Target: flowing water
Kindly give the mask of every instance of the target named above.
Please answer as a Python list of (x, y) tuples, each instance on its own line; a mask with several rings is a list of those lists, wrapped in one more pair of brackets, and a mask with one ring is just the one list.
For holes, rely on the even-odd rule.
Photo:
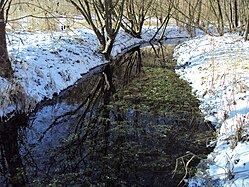
[[(179, 78), (174, 71), (175, 63), (172, 59), (173, 46), (151, 46), (153, 47), (134, 48), (110, 64), (98, 68), (85, 75), (78, 83), (52, 99), (42, 102), (32, 114), (19, 116), (7, 123), (0, 125), (0, 186), (64, 186), (87, 186), (110, 187), (135, 186), (157, 187), (178, 186), (184, 186), (183, 178), (188, 177), (195, 172), (195, 167), (201, 158), (205, 157), (211, 150), (205, 146), (213, 133), (203, 119), (198, 108), (198, 101), (191, 93), (191, 89), (188, 84)], [(185, 166), (190, 159), (189, 165)]]

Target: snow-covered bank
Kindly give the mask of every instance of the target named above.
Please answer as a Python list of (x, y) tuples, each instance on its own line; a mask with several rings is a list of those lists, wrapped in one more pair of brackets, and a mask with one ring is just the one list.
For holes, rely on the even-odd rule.
[(235, 34), (228, 34), (222, 37), (203, 36), (183, 43), (176, 48), (174, 54), (178, 64), (181, 68), (177, 70), (181, 77), (191, 83), (194, 92), (201, 101), (201, 109), (207, 120), (211, 121), (217, 129), (218, 135), (215, 148), (206, 161), (209, 167), (205, 172), (201, 171), (197, 175), (197, 179), (191, 180), (189, 186), (249, 186), (249, 41), (244, 42), (242, 37)]
[[(93, 31), (87, 28), (83, 28), (75, 30), (67, 31), (45, 32), (32, 32), (8, 33), (8, 48), (12, 63), (12, 67), (14, 71), (14, 79), (10, 81), (0, 77), (0, 116), (4, 116), (14, 111), (29, 111), (33, 109), (36, 104), (45, 98), (52, 98), (53, 94), (58, 93), (69, 86), (73, 85), (76, 81), (82, 77), (82, 74), (86, 73), (92, 68), (108, 62), (98, 52), (98, 41)], [(118, 35), (112, 52), (112, 56), (115, 56), (124, 52), (127, 48), (149, 40), (155, 34), (155, 29), (147, 26), (143, 31), (142, 39), (136, 39), (121, 31)], [(166, 31), (165, 35), (167, 38), (178, 37), (189, 37), (188, 33), (184, 29), (174, 26), (169, 26)]]
[[(1, 87), (2, 98), (4, 98), (1, 102), (0, 116), (8, 113), (12, 110), (30, 110), (27, 107), (33, 108), (36, 103), (40, 101), (45, 97), (50, 98), (52, 97), (54, 93), (58, 93), (74, 83), (81, 77), (81, 74), (87, 72), (89, 69), (106, 62), (104, 60), (100, 55), (96, 53), (97, 41), (94, 34), (91, 30), (83, 30), (85, 31), (63, 32), (44, 33), (38, 32), (32, 33), (28, 32), (24, 33), (12, 33), (8, 34), (9, 43), (8, 48), (12, 61), (12, 67), (14, 71), (14, 80), (11, 82), (1, 79), (1, 82), (5, 82), (8, 87)], [(13, 101), (13, 97), (17, 97), (17, 99), (21, 99), (23, 103), (19, 103), (19, 106), (11, 105)]]

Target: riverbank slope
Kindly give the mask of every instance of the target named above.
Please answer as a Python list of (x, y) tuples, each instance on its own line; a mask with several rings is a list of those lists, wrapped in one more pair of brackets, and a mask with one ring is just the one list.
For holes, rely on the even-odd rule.
[(179, 68), (177, 71), (183, 79), (187, 80), (191, 84), (193, 91), (197, 96), (201, 102), (200, 108), (205, 116), (206, 120), (211, 121), (217, 130), (217, 139), (212, 142), (216, 144), (214, 151), (210, 154), (205, 162), (209, 169), (201, 168), (197, 174), (197, 177), (189, 181), (189, 186), (249, 186), (249, 121), (249, 41), (244, 41), (242, 37), (237, 34), (227, 34), (221, 37), (203, 36), (187, 41), (179, 45), (175, 50), (174, 56), (177, 60)]

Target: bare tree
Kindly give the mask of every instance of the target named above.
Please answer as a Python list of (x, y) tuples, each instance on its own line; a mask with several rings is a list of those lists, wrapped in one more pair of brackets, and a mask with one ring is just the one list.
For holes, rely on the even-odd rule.
[(236, 28), (239, 26), (239, 22), (238, 15), (239, 17), (238, 12), (238, 1), (236, 0), (234, 0), (234, 18), (235, 26)]
[(217, 21), (217, 29), (220, 35), (223, 35), (224, 33), (224, 24), (223, 13), (222, 9), (221, 2), (220, 0), (214, 0), (216, 1), (210, 0), (209, 0), (210, 2), (210, 6), (211, 10), (214, 14)]
[[(233, 9), (232, 0), (230, 0), (229, 5), (230, 18), (229, 22), (230, 20), (230, 26), (231, 24), (230, 28), (231, 26), (230, 31), (232, 27), (233, 28), (234, 28), (233, 19)], [(225, 0), (224, 2), (224, 6), (226, 4)]]
[(6, 25), (8, 14), (12, 0), (1, 0), (0, 3), (0, 76), (3, 77), (8, 78), (12, 77), (13, 73), (10, 60), (8, 55), (6, 39)]
[(122, 19), (121, 26), (124, 30), (126, 32), (137, 38), (141, 38), (142, 27), (143, 27), (146, 17), (146, 16), (151, 10), (152, 3), (155, 1), (151, 0), (126, 0), (125, 7), (124, 15), (124, 19)]
[(244, 17), (243, 15), (244, 20), (245, 21), (243, 21), (245, 25), (244, 28), (245, 26), (244, 35), (244, 40), (246, 41), (248, 39), (249, 31), (249, 1), (243, 0), (242, 0), (243, 8)]
[(76, 8), (84, 17), (89, 25), (91, 26), (97, 37), (100, 44), (100, 50), (105, 56), (105, 58), (109, 60), (111, 57), (111, 51), (113, 47), (114, 42), (120, 28), (121, 21), (123, 16), (124, 6), (124, 4), (125, 0), (67, 0), (67, 1), (72, 3)]
[(180, 23), (186, 28), (189, 33), (191, 37), (195, 36), (195, 29), (198, 28), (202, 30), (207, 33), (210, 33), (208, 29), (208, 26), (211, 21), (209, 19), (210, 13), (207, 17), (205, 14), (207, 10), (208, 4), (207, 6), (208, 1), (205, 1), (205, 3), (201, 0), (181, 0), (176, 2), (172, 0), (171, 0), (173, 7), (173, 13), (172, 17), (179, 23)]
[(229, 0), (229, 2), (226, 1), (228, 0), (223, 0), (223, 4), (222, 2), (224, 13), (224, 19), (227, 19), (224, 21), (227, 21), (229, 27), (229, 31), (233, 31), (234, 29), (233, 14), (233, 5), (232, 1), (234, 0)]
[(248, 15), (246, 27), (244, 34), (244, 40), (246, 41), (248, 39), (249, 29), (249, 17)]

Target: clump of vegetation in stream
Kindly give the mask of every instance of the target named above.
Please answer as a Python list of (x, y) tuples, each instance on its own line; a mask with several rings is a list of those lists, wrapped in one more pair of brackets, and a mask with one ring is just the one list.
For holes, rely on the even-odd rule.
[(190, 87), (182, 80), (177, 76), (173, 70), (169, 69), (145, 67), (144, 69), (144, 75), (140, 77), (137, 77), (136, 81), (133, 82), (126, 86), (126, 89), (119, 91), (116, 95), (117, 100), (114, 104), (120, 105), (123, 109), (132, 107), (136, 106), (137, 110), (141, 110), (143, 112), (154, 114), (156, 113), (162, 115), (169, 115), (173, 118), (177, 118), (180, 114), (187, 113), (191, 114), (195, 118), (199, 116), (198, 101), (191, 93)]

